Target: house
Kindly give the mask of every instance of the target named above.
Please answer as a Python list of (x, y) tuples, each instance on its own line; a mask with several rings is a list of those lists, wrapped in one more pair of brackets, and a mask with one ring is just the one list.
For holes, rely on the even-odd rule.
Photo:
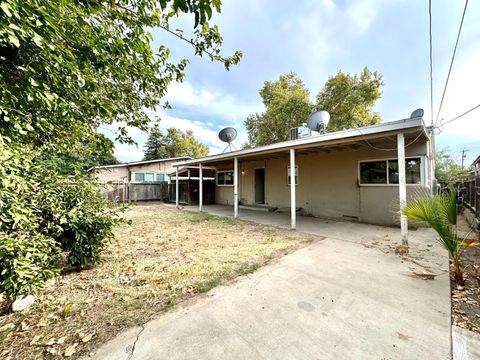
[(479, 176), (480, 174), (480, 154), (473, 162), (470, 166), (469, 169), (470, 174), (474, 176)]
[(190, 157), (186, 156), (184, 157), (179, 157), (141, 161), (95, 167), (89, 170), (94, 171), (100, 183), (104, 184), (103, 189), (105, 196), (114, 203), (133, 201), (158, 200), (165, 200), (169, 198), (170, 188), (169, 190), (170, 178), (168, 174), (173, 170), (172, 164), (193, 159)]
[[(377, 125), (317, 135), (255, 148), (236, 151), (189, 160), (173, 164), (176, 170), (175, 176), (177, 206), (179, 197), (178, 174), (183, 169), (196, 169), (201, 180), (206, 169), (215, 171), (215, 203), (233, 206), (233, 213), (236, 218), (239, 213), (239, 206), (266, 207), (273, 209), (287, 210), (291, 216), (291, 227), (295, 230), (297, 213), (302, 212), (311, 216), (338, 219), (343, 219), (382, 225), (401, 225), (403, 239), (407, 237), (407, 218), (399, 215), (400, 204), (415, 194), (419, 189), (432, 188), (434, 174), (432, 130), (424, 126), (421, 116), (401, 120), (381, 123)], [(200, 190), (199, 209), (203, 207), (203, 181), (199, 180)]]
[(170, 181), (168, 174), (174, 169), (173, 164), (192, 159), (191, 157), (185, 156), (171, 158), (140, 161), (111, 165), (97, 166), (92, 169), (101, 183), (144, 183)]

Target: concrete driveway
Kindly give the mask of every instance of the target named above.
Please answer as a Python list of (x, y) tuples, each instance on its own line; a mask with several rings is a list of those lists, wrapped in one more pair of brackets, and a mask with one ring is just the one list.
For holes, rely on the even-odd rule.
[[(412, 231), (410, 239), (412, 258), (401, 258), (390, 251), (399, 238), (399, 229), (305, 218), (306, 222), (299, 221), (299, 227), (321, 236), (316, 242), (229, 284), (214, 289), (204, 296), (180, 306), (141, 327), (131, 329), (99, 348), (92, 356), (96, 359), (450, 359), (451, 348), (450, 297), (447, 255), (435, 245), (433, 233), (426, 229)], [(439, 275), (433, 280), (422, 280), (411, 275), (425, 271)], [(268, 213), (255, 217), (259, 223), (262, 216), (268, 218)]]

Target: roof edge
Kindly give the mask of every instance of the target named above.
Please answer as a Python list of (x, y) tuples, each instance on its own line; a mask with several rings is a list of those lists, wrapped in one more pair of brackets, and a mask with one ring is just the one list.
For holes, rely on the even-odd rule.
[(202, 158), (193, 159), (185, 162), (171, 164), (175, 167), (182, 165), (187, 165), (202, 162), (212, 161), (244, 156), (257, 153), (294, 147), (311, 144), (320, 143), (327, 141), (352, 138), (359, 136), (371, 135), (381, 133), (421, 127), (425, 130), (425, 125), (422, 117), (417, 117), (385, 122), (369, 126), (344, 130), (309, 137), (295, 140), (290, 140), (250, 149), (239, 150), (226, 153), (212, 155)]

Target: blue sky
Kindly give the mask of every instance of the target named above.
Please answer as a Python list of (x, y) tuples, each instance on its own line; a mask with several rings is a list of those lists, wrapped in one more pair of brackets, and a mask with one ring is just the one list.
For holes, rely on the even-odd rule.
[[(244, 55), (240, 64), (226, 71), (221, 63), (213, 63), (206, 58), (193, 57), (193, 49), (159, 28), (152, 31), (155, 49), (162, 43), (171, 49), (171, 60), (177, 61), (183, 58), (190, 58), (184, 83), (170, 85), (167, 98), (174, 108), (168, 111), (158, 110), (155, 114), (161, 118), (160, 126), (164, 128), (173, 126), (194, 131), (196, 137), (209, 146), (211, 154), (220, 152), (224, 147), (217, 137), (218, 130), (226, 126), (234, 126), (239, 132), (238, 146), (246, 140), (243, 122), (248, 114), (264, 111), (258, 92), (264, 81), (277, 79), (282, 73), (295, 72), (305, 83), (313, 100), (328, 78), (339, 70), (357, 74), (364, 66), (380, 72), (384, 78), (383, 94), (376, 107), (385, 122), (408, 117), (413, 110), (420, 107), (425, 109), (425, 123), (430, 123), (430, 95), (428, 53), (428, 1), (396, 0), (338, 0), (245, 0), (241, 1), (223, 0), (222, 14), (216, 14), (212, 22), (218, 24), (224, 39), (223, 51), (226, 55), (240, 49)], [(440, 118), (448, 120), (480, 103), (480, 24), (476, 17), (480, 12), (480, 1), (470, 1), (467, 11), (454, 65)], [(464, 4), (461, 0), (433, 0), (434, 115), (438, 109)], [(436, 140), (438, 148), (448, 147), (458, 161), (462, 149), (467, 149), (467, 165), (480, 153), (480, 109), (444, 127)], [(122, 161), (140, 160), (143, 155), (143, 147), (148, 135), (132, 128), (131, 133), (139, 147), (116, 144), (116, 157)], [(183, 28), (186, 34), (191, 33), (192, 21), (183, 17), (176, 20), (174, 26)]]

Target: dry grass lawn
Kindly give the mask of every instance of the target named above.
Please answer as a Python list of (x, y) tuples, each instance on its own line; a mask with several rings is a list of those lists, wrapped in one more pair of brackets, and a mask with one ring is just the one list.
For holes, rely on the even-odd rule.
[(0, 358), (23, 359), (76, 357), (80, 354), (85, 354), (96, 345), (109, 339), (122, 330), (145, 322), (181, 301), (206, 291), (221, 283), (253, 271), (273, 259), (282, 255), (306, 242), (311, 241), (313, 237), (280, 229), (199, 213), (180, 212), (156, 203), (129, 208), (125, 216), (132, 224), (124, 224), (115, 230), (116, 237), (104, 253), (104, 262), (96, 267), (79, 272), (66, 272), (56, 280), (55, 285), (44, 292), (34, 306), (25, 313), (5, 314), (0, 316)]

